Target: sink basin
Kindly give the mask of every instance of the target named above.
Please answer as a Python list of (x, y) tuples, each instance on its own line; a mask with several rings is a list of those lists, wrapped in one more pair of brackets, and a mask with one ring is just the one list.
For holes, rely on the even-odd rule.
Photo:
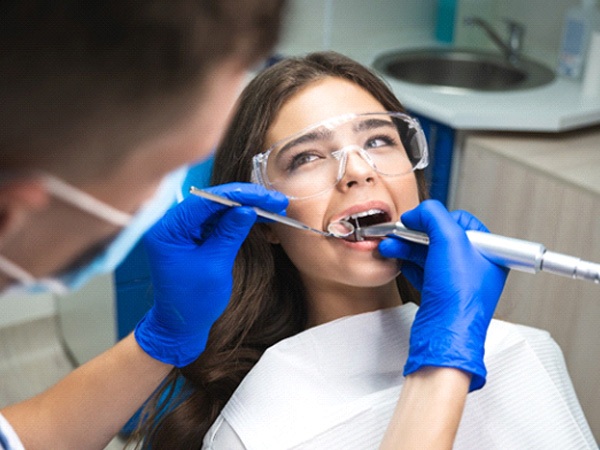
[(555, 77), (553, 71), (543, 65), (531, 60), (522, 58), (516, 63), (509, 62), (503, 55), (494, 53), (463, 49), (426, 49), (424, 50), (396, 51), (384, 54), (378, 57), (374, 63), (374, 67), (383, 74), (405, 82), (421, 85), (479, 91), (504, 91), (530, 89), (550, 83)]

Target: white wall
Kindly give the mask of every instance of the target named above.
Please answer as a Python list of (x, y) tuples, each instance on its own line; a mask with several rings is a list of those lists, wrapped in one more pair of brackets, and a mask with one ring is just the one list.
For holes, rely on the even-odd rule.
[(502, 35), (506, 30), (503, 20), (507, 18), (522, 23), (525, 27), (524, 46), (523, 50), (526, 55), (555, 67), (559, 51), (564, 17), (568, 8), (580, 4), (580, 0), (460, 0), (458, 16), (455, 25), (456, 45), (472, 45), (485, 48), (494, 49), (494, 46), (481, 29), (462, 25), (462, 19), (469, 15), (477, 15), (489, 20)]
[(499, 19), (506, 17), (523, 22), (526, 26), (525, 44), (524, 51), (531, 54), (539, 54), (551, 59), (553, 63), (558, 59), (564, 17), (568, 8), (580, 4), (580, 0), (496, 0), (494, 7), (495, 16)]
[(342, 52), (362, 62), (369, 63), (377, 53), (392, 48), (406, 36), (422, 35), (432, 37), (434, 21), (436, 0), (292, 0), (288, 18), (282, 41), (279, 47), (280, 52), (286, 55), (293, 55), (322, 50), (334, 50)]

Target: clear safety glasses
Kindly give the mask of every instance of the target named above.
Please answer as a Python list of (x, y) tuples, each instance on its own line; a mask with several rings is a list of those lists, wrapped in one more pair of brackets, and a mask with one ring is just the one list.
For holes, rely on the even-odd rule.
[(264, 152), (254, 156), (253, 161), (252, 181), (268, 188), (282, 192), (291, 199), (304, 199), (319, 195), (333, 188), (344, 176), (348, 159), (359, 157), (380, 175), (394, 177), (405, 175), (415, 170), (425, 168), (428, 163), (428, 149), (425, 137), (421, 127), (417, 120), (403, 113), (391, 112), (378, 113), (350, 114), (328, 119), (310, 126), (299, 132), (276, 143)]

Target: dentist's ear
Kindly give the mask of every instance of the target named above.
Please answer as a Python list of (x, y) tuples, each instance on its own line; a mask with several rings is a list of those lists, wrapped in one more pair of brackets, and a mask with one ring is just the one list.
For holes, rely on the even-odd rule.
[(9, 237), (11, 233), (17, 230), (21, 225), (26, 216), (31, 212), (46, 208), (49, 203), (51, 198), (41, 178), (34, 175), (30, 176), (22, 176), (0, 181), (0, 243)]

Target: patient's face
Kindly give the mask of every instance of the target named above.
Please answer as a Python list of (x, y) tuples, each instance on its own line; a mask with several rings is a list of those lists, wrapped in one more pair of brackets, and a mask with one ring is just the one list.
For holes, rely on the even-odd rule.
[[(280, 243), (301, 274), (309, 290), (318, 289), (324, 290), (341, 287), (374, 287), (390, 284), (399, 272), (398, 261), (379, 257), (377, 250), (379, 239), (354, 242), (325, 237), (277, 224), (271, 224), (273, 242)], [(335, 187), (315, 197), (291, 201), (286, 214), (316, 228), (326, 230), (331, 222), (359, 213), (371, 210), (382, 210), (387, 216), (386, 221), (397, 220), (402, 213), (417, 206), (419, 201), (416, 179), (413, 172), (403, 176), (389, 177), (378, 174), (356, 153), (349, 153), (345, 175)], [(348, 81), (337, 78), (326, 78), (308, 86), (287, 101), (279, 112), (267, 135), (267, 144), (270, 145), (325, 119), (350, 113), (385, 112), (385, 108), (366, 90)], [(345, 137), (341, 137), (339, 142), (334, 142), (337, 149), (357, 142), (342, 142)]]

